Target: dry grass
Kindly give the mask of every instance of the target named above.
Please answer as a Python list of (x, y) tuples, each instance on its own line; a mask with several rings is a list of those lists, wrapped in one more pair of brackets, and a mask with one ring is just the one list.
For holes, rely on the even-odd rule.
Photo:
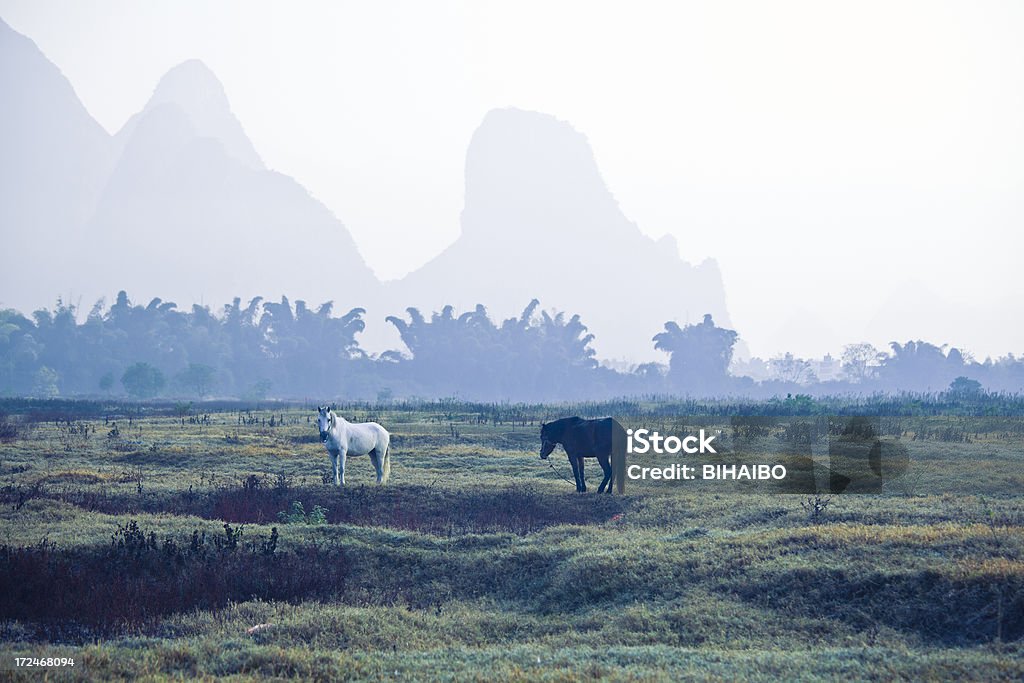
[[(351, 459), (344, 492), (322, 483), (328, 461), (302, 411), (285, 412), (285, 425), (239, 424), (235, 413), (211, 413), (212, 425), (181, 424), (179, 416), (141, 417), (109, 440), (103, 418), (90, 420), (97, 434), (75, 451), (63, 451), (56, 426), (43, 420), (0, 448), (0, 526), (5, 584), (21, 588), (6, 593), (0, 629), (3, 653), (73, 652), (87, 665), (73, 674), (79, 678), (261, 676), (338, 679), (477, 677), (508, 680), (647, 679), (909, 678), (1010, 680), (1024, 676), (1021, 639), (1024, 634), (1024, 501), (1012, 483), (1019, 474), (1019, 442), (992, 433), (966, 444), (908, 440), (918, 479), (875, 495), (836, 496), (820, 518), (811, 521), (799, 502), (807, 497), (725, 489), (630, 485), (625, 496), (577, 495), (562, 477), (572, 477), (563, 455), (552, 460), (557, 472), (537, 459), (535, 429), (405, 411), (373, 415), (396, 432), (392, 484), (377, 488), (367, 459)], [(327, 525), (280, 524), (277, 514), (294, 503), (326, 509)], [(137, 540), (122, 546), (126, 524), (137, 521)], [(224, 522), (244, 531), (230, 550)]]

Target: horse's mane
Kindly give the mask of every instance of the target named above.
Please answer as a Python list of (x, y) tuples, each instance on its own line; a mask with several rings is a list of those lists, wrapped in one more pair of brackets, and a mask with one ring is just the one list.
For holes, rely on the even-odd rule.
[(543, 430), (552, 437), (556, 439), (561, 439), (566, 430), (577, 425), (584, 421), (578, 416), (572, 416), (555, 420), (544, 425)]

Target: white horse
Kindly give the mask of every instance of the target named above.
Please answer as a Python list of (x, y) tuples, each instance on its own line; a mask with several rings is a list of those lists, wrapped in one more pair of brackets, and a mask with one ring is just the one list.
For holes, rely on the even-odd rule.
[(386, 483), (390, 474), (390, 435), (382, 426), (374, 422), (360, 423), (351, 423), (335, 413), (332, 406), (318, 407), (318, 427), (321, 440), (329, 453), (336, 486), (343, 486), (345, 482), (345, 465), (348, 456), (359, 456), (369, 454), (370, 459), (376, 470), (378, 484)]

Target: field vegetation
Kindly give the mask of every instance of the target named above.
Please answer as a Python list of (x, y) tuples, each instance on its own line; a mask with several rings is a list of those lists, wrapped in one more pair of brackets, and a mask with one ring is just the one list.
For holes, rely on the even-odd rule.
[[(568, 463), (559, 449), (546, 464), (537, 457), (539, 423), (560, 415), (631, 414), (653, 422), (684, 413), (725, 429), (736, 412), (836, 414), (866, 407), (804, 400), (800, 405), (631, 402), (550, 406), (464, 404), (456, 401), (344, 405), (337, 409), (350, 420), (377, 420), (393, 431), (393, 482), (378, 488), (367, 458), (349, 459), (346, 489), (332, 487), (310, 406), (278, 403), (123, 403), (7, 401), (0, 409), (0, 655), (75, 657), (75, 669), (50, 674), (76, 680), (234, 676), (241, 680), (269, 676), (323, 680), (429, 678), (538, 680), (619, 679), (909, 679), (1020, 680), (1024, 675), (1024, 467), (1024, 419), (882, 402), (870, 408), (911, 454), (908, 474), (869, 495), (814, 496), (629, 482), (625, 495), (575, 494)], [(775, 451), (789, 426), (783, 416), (755, 436)]]

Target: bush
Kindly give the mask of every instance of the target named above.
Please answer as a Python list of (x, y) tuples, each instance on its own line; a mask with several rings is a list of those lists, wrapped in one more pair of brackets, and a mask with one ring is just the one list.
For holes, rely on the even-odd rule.
[(20, 432), (19, 425), (8, 417), (5, 413), (0, 413), (0, 442), (12, 442), (20, 437)]
[(89, 631), (107, 633), (123, 628), (149, 624), (168, 614), (199, 609), (215, 609), (231, 603), (257, 599), (268, 600), (331, 599), (342, 595), (349, 570), (346, 555), (340, 545), (304, 545), (285, 553), (277, 549), (279, 536), (275, 527), (267, 537), (245, 541), (241, 529), (224, 524), (224, 534), (209, 538), (205, 532), (195, 531), (187, 545), (169, 537), (160, 540), (154, 531), (145, 531), (133, 520), (118, 528), (107, 548), (62, 549), (47, 541), (28, 547), (0, 546), (0, 584), (6, 587), (0, 594), (0, 619), (33, 622), (48, 639), (88, 639)]
[(280, 511), (277, 518), (284, 524), (296, 524), (319, 525), (327, 524), (327, 509), (319, 505), (314, 505), (312, 511), (307, 514), (301, 501), (296, 500), (292, 502), (291, 507), (289, 511)]

